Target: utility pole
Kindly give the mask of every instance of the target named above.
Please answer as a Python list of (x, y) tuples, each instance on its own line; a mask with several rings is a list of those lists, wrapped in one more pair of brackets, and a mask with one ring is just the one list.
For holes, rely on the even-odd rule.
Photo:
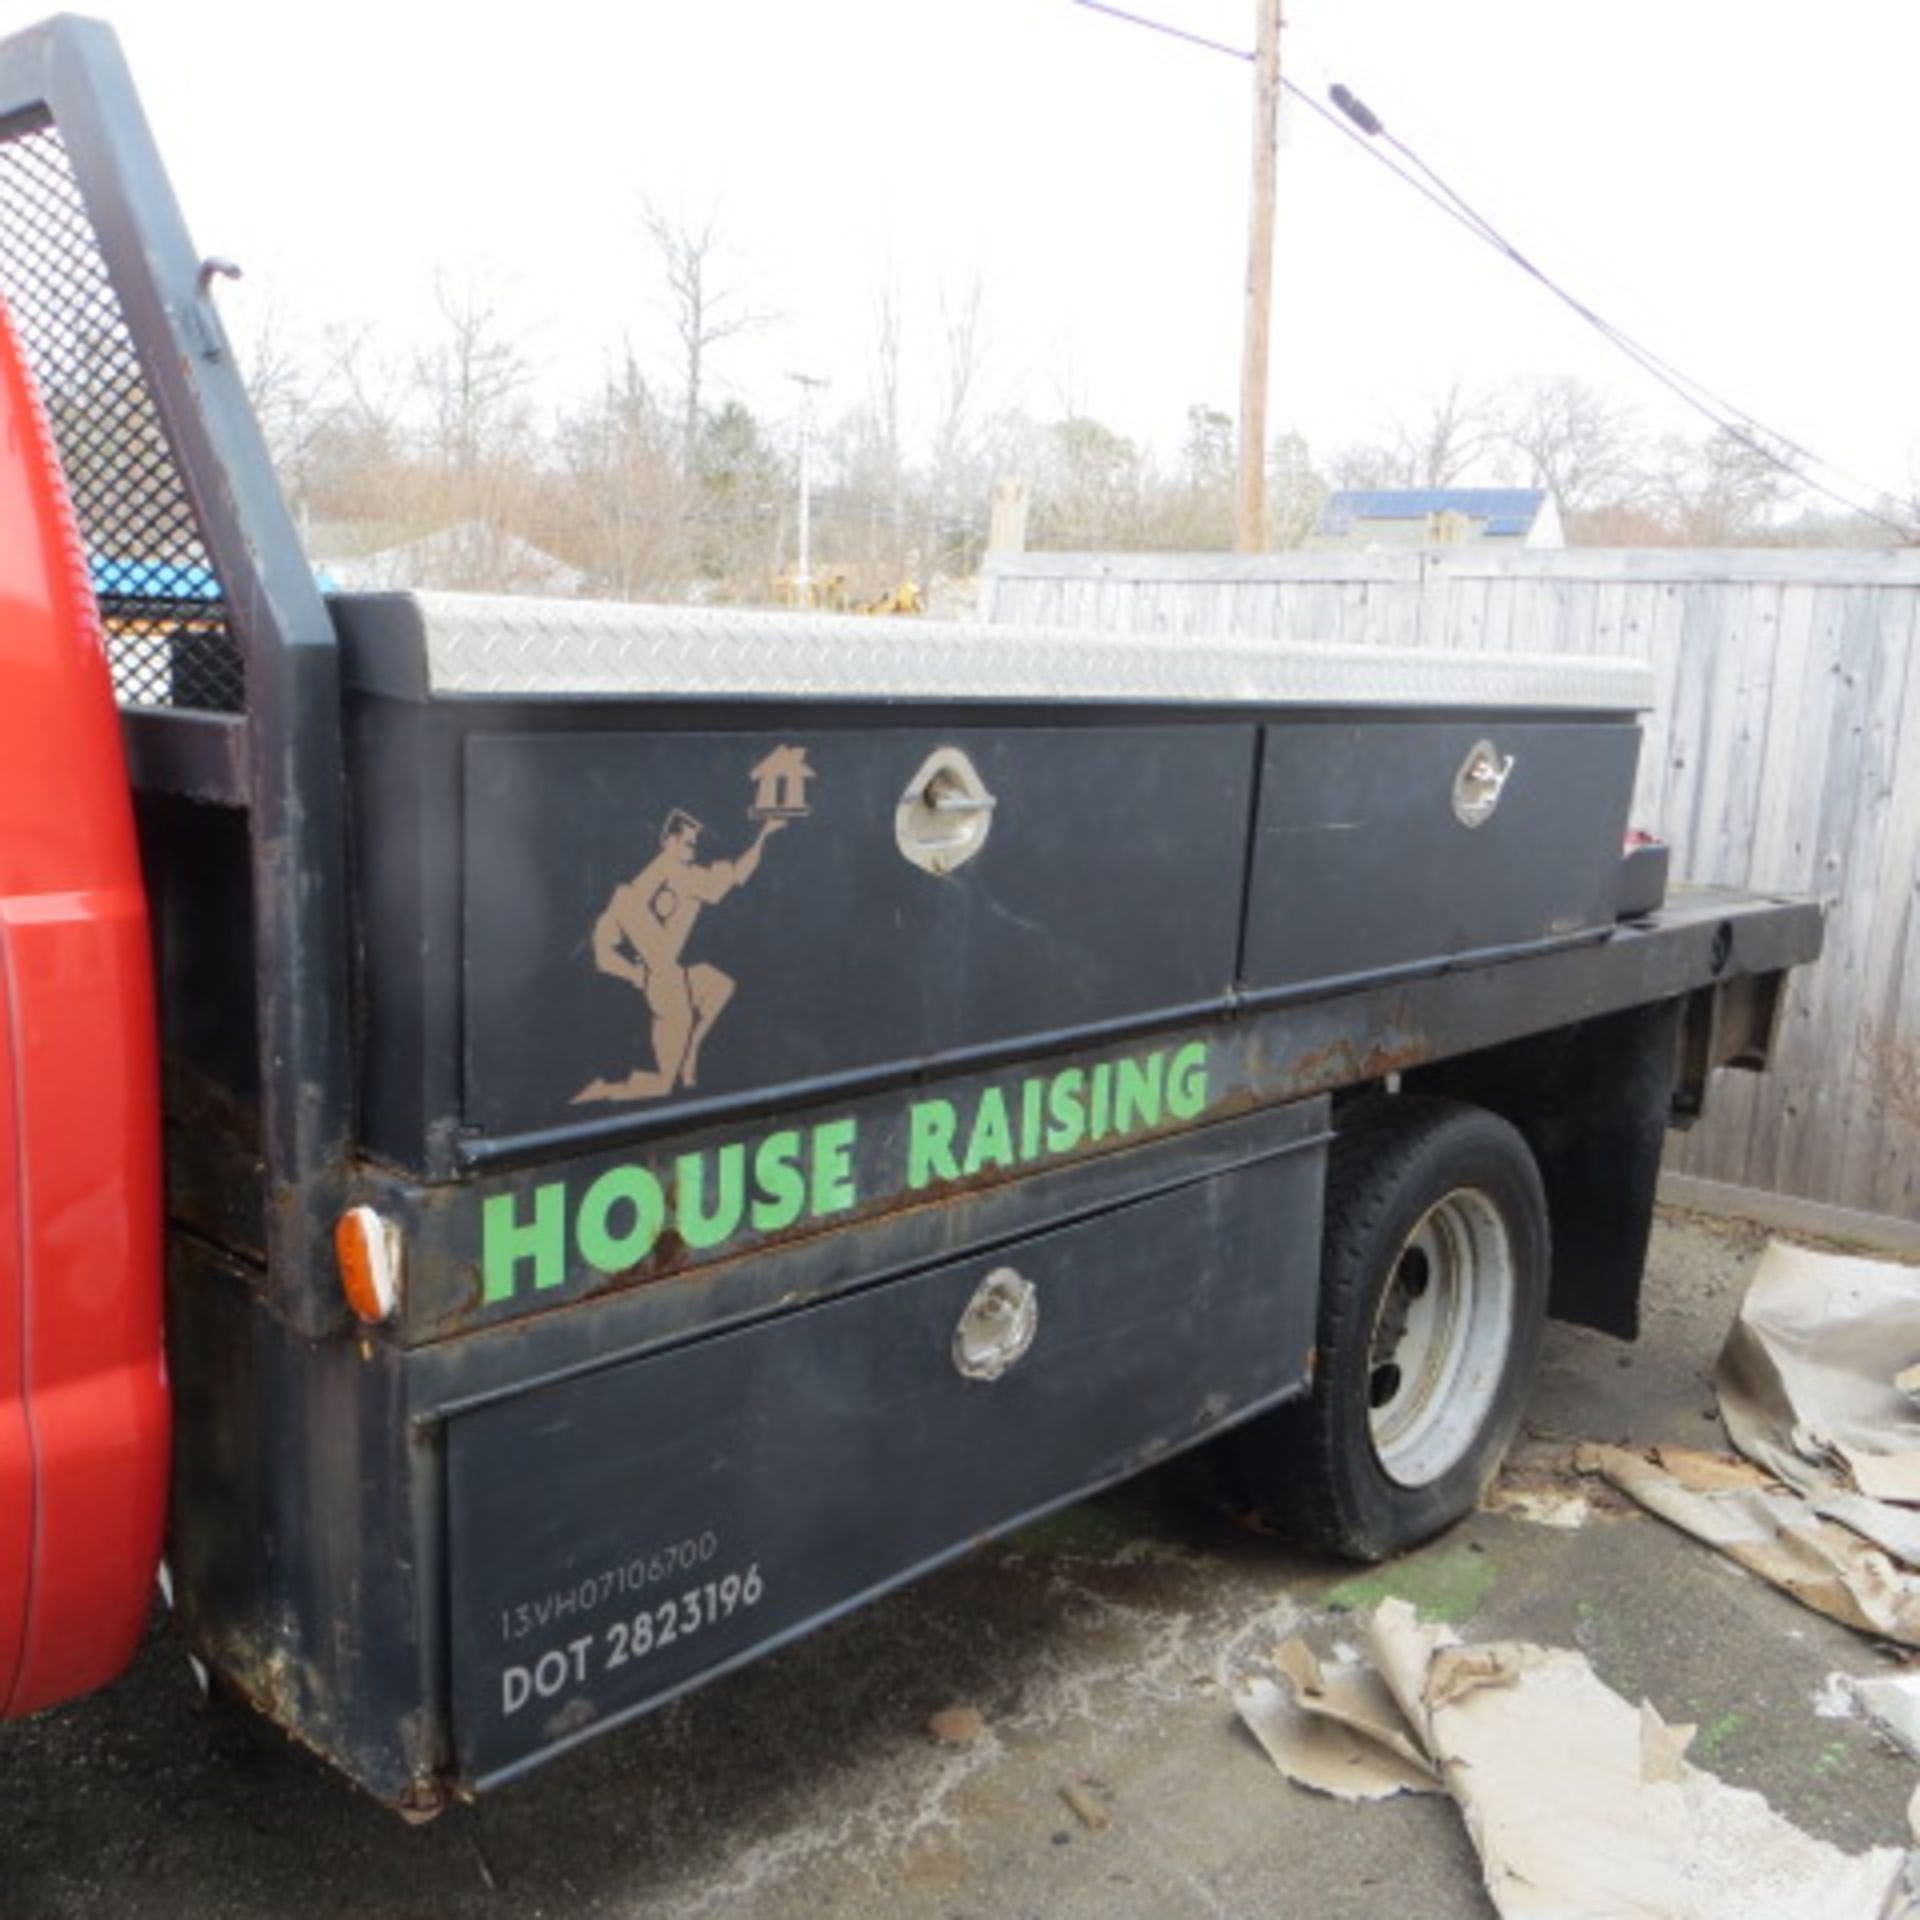
[(801, 388), (798, 477), (798, 544), (797, 567), (794, 584), (796, 604), (804, 610), (812, 606), (812, 586), (810, 570), (810, 453), (813, 395), (828, 384), (825, 378), (791, 371), (788, 376)]
[(1256, 553), (1266, 546), (1265, 462), (1277, 140), (1277, 115), (1280, 92), (1280, 0), (1256, 0), (1252, 165), (1236, 493), (1235, 550)]

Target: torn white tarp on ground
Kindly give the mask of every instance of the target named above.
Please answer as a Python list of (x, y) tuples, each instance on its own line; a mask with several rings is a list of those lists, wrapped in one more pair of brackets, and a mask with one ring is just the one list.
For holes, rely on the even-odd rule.
[[(1376, 1612), (1369, 1631), (1371, 1658), (1403, 1717), (1400, 1732), (1431, 1765), (1461, 1808), (1495, 1906), (1506, 1920), (1742, 1920), (1911, 1920), (1917, 1910), (1904, 1892), (1906, 1856), (1896, 1848), (1851, 1857), (1802, 1833), (1753, 1793), (1731, 1787), (1685, 1760), (1691, 1728), (1667, 1726), (1650, 1707), (1635, 1708), (1600, 1682), (1581, 1654), (1522, 1643), (1464, 1646), (1449, 1629), (1421, 1624), (1404, 1602), (1389, 1601)], [(1299, 1684), (1297, 1678), (1279, 1686), (1308, 1715), (1329, 1689)], [(1287, 1758), (1262, 1736), (1278, 1765), (1296, 1779)]]
[(1920, 1359), (1920, 1269), (1901, 1264), (1818, 1252), (1775, 1241), (1764, 1252), (1721, 1355), (1717, 1379), (1722, 1417), (1738, 1450), (1814, 1500), (1853, 1490), (1877, 1502), (1920, 1503), (1920, 1406), (1898, 1382)]
[(1753, 1467), (1686, 1449), (1585, 1448), (1581, 1461), (1646, 1506), (1822, 1612), (1862, 1630), (1920, 1646), (1920, 1409), (1911, 1390), (1920, 1370), (1920, 1270), (1900, 1264), (1820, 1253), (1774, 1241), (1762, 1257), (1722, 1353), (1717, 1378), (1721, 1412), (1731, 1438)]
[(1920, 1671), (1910, 1670), (1896, 1674), (1844, 1679), (1847, 1691), (1877, 1727), (1889, 1736), (1909, 1756), (1920, 1761)]
[(1283, 1774), (1301, 1786), (1349, 1801), (1379, 1800), (1403, 1792), (1439, 1792), (1441, 1784), (1379, 1675), (1354, 1657), (1321, 1663), (1304, 1642), (1296, 1638), (1283, 1643), (1273, 1654), (1273, 1677), (1251, 1675), (1234, 1693), (1241, 1717)]
[(1815, 1610), (1863, 1632), (1920, 1646), (1920, 1576), (1812, 1502), (1779, 1485), (1767, 1472), (1746, 1462), (1684, 1448), (1659, 1448), (1643, 1453), (1621, 1448), (1593, 1446), (1580, 1450), (1581, 1462), (1660, 1517), (1714, 1547)]

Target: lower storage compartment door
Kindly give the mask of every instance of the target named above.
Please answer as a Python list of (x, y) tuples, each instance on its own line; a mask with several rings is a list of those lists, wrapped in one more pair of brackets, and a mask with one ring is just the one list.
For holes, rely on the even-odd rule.
[(1249, 1165), (1014, 1244), (780, 1318), (527, 1392), (453, 1417), (447, 1437), (453, 1722), (461, 1774), (480, 1785), (796, 1633), (1027, 1516), (1150, 1464), (1305, 1380), (1313, 1334), (1323, 1169), (1318, 1102), (1281, 1116), (1295, 1143)]

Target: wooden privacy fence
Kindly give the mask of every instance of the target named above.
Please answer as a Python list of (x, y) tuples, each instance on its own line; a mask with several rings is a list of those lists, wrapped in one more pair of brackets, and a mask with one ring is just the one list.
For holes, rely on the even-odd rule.
[(1771, 1074), (1721, 1076), (1709, 1120), (1677, 1144), (1669, 1163), (1680, 1174), (1905, 1222), (1920, 1222), (1920, 553), (1810, 550), (1488, 552), (1445, 549), (1421, 553), (1148, 556), (1023, 554), (995, 556), (983, 585), (983, 614), (995, 623), (1185, 633), (1212, 632), (1363, 644), (1636, 655), (1654, 664), (1658, 705), (1647, 718), (1633, 818), (1671, 841), (1677, 877), (1822, 898), (1829, 906), (1826, 957), (1794, 978)]

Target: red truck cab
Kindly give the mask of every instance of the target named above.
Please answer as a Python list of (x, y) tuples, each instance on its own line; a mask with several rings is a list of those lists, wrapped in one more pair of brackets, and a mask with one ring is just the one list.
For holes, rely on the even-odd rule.
[(161, 1332), (161, 1223), (156, 1052), (147, 915), (114, 696), (86, 566), (45, 421), (11, 327), (0, 320), (0, 1717), (16, 1717), (106, 1682), (126, 1665), (144, 1626), (160, 1549), (168, 1470), (169, 1411)]

